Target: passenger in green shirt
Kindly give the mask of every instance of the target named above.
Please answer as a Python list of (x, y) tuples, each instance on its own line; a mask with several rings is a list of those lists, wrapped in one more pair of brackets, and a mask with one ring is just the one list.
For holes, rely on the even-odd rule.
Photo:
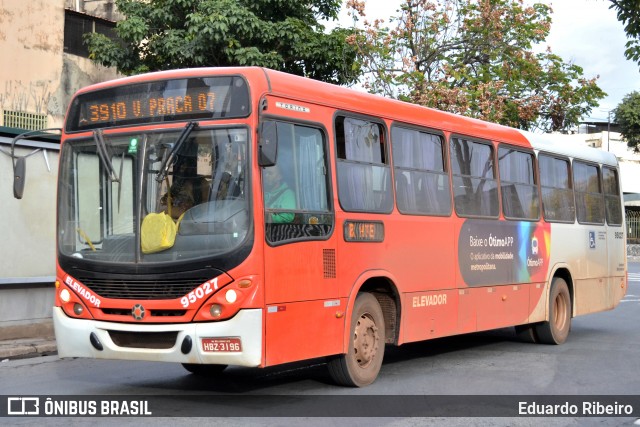
[[(274, 166), (265, 169), (263, 174), (264, 178), (264, 186), (265, 208), (268, 210), (272, 209), (276, 210), (285, 209), (295, 209), (296, 203), (294, 193), (283, 180), (278, 166)], [(267, 218), (267, 222), (276, 223), (289, 223), (293, 221), (295, 214), (292, 212), (270, 212), (271, 222)]]

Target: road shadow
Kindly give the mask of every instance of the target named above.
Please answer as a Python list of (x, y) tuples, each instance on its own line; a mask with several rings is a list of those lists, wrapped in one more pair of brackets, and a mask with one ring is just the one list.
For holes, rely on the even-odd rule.
[[(282, 386), (309, 383), (308, 388), (315, 393), (322, 393), (323, 385), (335, 392), (335, 385), (328, 372), (325, 358), (314, 359), (264, 368), (229, 367), (220, 374), (208, 377), (191, 374), (184, 369), (182, 377), (178, 371), (177, 376), (167, 377), (161, 381), (147, 381), (135, 385), (147, 388), (179, 390), (186, 393), (229, 394), (259, 393), (267, 390), (272, 393)], [(386, 345), (383, 366), (424, 359), (425, 363), (432, 359), (445, 354), (475, 349), (486, 346), (527, 345), (518, 340), (513, 328), (507, 328), (496, 330), (454, 336), (407, 344), (398, 347)]]

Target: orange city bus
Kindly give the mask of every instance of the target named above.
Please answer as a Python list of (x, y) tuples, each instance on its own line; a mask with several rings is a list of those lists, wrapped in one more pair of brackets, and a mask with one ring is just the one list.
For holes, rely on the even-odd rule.
[(374, 381), (381, 368), (385, 346), (511, 326), (527, 341), (561, 345), (566, 339), (574, 316), (615, 308), (626, 292), (626, 255), (618, 163), (612, 154), (489, 123), (400, 102), (262, 68), (179, 69), (130, 77), (83, 88), (72, 99), (62, 132), (57, 211), (57, 280), (53, 316), (59, 356), (177, 362), (194, 374), (217, 374), (229, 365), (263, 367), (326, 356), (330, 373), (338, 384), (362, 387)]

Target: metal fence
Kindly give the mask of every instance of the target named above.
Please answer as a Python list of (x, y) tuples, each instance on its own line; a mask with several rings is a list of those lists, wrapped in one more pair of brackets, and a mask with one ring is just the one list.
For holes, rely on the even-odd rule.
[(628, 243), (640, 243), (640, 211), (627, 209), (625, 212), (627, 232), (627, 237)]

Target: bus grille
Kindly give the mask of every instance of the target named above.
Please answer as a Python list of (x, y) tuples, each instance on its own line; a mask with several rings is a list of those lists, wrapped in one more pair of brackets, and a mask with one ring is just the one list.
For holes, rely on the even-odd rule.
[(209, 279), (205, 277), (201, 278), (167, 279), (148, 280), (132, 279), (95, 278), (81, 277), (76, 277), (80, 282), (97, 294), (105, 298), (126, 299), (138, 299), (147, 300), (156, 299), (161, 300), (176, 299), (188, 294), (203, 283)]
[(118, 331), (110, 330), (108, 333), (114, 343), (119, 347), (134, 348), (161, 349), (170, 349), (175, 345), (178, 333), (179, 332), (149, 332), (145, 333)]
[[(187, 311), (185, 310), (172, 310), (156, 309), (152, 309), (148, 311), (148, 316), (157, 317), (180, 317), (185, 315)], [(125, 309), (119, 308), (101, 308), (102, 312), (107, 315), (132, 316), (132, 309), (130, 308)]]

